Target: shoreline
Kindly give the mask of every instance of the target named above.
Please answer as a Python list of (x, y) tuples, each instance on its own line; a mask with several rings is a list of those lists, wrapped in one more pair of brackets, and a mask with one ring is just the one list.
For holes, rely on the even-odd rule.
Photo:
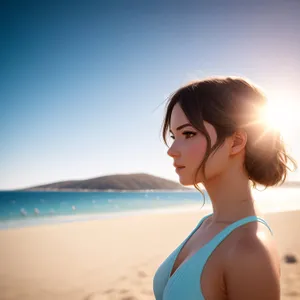
[[(0, 222), (0, 230), (8, 230), (14, 228), (25, 228), (39, 226), (57, 225), (59, 224), (95, 221), (109, 219), (114, 219), (125, 218), (135, 216), (140, 216), (158, 214), (171, 214), (191, 212), (192, 213), (197, 211), (204, 212), (211, 211), (211, 204), (206, 204), (201, 208), (202, 205), (198, 204), (184, 204), (182, 205), (178, 205), (156, 208), (152, 208), (136, 210), (109, 213), (103, 212), (105, 213), (78, 214), (70, 215), (63, 215), (59, 216), (57, 215), (44, 217), (42, 216), (31, 217), (1, 221)], [(4, 226), (8, 224), (11, 226)]]
[[(3, 215), (0, 220), (0, 230), (8, 230), (11, 228), (16, 228), (42, 226), (79, 222), (80, 223), (97, 220), (112, 219), (116, 219), (141, 215), (141, 216), (157, 214), (169, 214), (191, 212), (195, 212), (212, 211), (211, 202), (200, 199), (201, 194), (198, 201), (185, 202), (183, 197), (178, 203), (172, 201), (159, 205), (145, 202), (145, 205), (139, 206), (134, 205), (121, 207), (117, 209), (101, 209), (101, 205), (96, 209), (91, 208), (82, 210), (78, 208), (67, 210), (49, 212), (53, 209), (43, 211), (39, 214), (35, 214), (31, 213), (24, 216), (19, 212), (13, 215)], [(299, 191), (296, 189), (290, 189), (288, 193), (283, 189), (281, 189), (282, 194), (278, 194), (278, 190), (274, 189), (270, 189), (267, 191), (254, 191), (253, 194), (255, 201), (262, 214), (273, 212), (284, 212), (300, 210)], [(152, 197), (162, 192), (154, 191)], [(54, 192), (53, 196), (56, 197), (56, 193), (59, 198), (59, 192)], [(145, 193), (145, 191), (134, 191), (137, 193)], [(186, 192), (191, 195), (195, 195), (195, 191), (191, 193)], [(128, 201), (124, 197), (124, 202)], [(151, 198), (151, 192), (148, 197)], [(180, 190), (179, 195), (183, 192)], [(93, 199), (92, 197), (89, 201)]]
[[(93, 221), (99, 221), (109, 219), (114, 219), (127, 218), (135, 216), (156, 215), (165, 214), (170, 215), (174, 214), (195, 213), (197, 212), (202, 213), (212, 212), (212, 207), (211, 203), (207, 203), (202, 206), (202, 203), (190, 203), (186, 204), (182, 204), (170, 206), (153, 208), (140, 209), (116, 212), (90, 213), (63, 215), (44, 216), (26, 217), (22, 217), (15, 219), (0, 220), (0, 231), (16, 228), (24, 228), (57, 225), (69, 223), (79, 223)], [(281, 207), (280, 203), (276, 203), (265, 200), (261, 200), (258, 204), (263, 214), (286, 212), (300, 211), (300, 201), (297, 206), (284, 206), (285, 202)]]

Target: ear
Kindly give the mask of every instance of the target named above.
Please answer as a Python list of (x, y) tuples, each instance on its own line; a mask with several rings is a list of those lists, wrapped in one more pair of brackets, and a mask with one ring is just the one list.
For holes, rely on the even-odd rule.
[(234, 155), (239, 153), (245, 148), (247, 141), (247, 133), (243, 130), (239, 130), (235, 132), (232, 137), (232, 142), (230, 152), (231, 155)]

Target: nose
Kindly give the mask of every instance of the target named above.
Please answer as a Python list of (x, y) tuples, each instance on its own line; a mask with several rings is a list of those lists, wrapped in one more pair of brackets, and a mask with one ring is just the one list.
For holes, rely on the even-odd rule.
[(168, 149), (167, 154), (171, 157), (173, 158), (178, 157), (180, 156), (180, 152), (176, 149), (174, 147), (174, 142), (173, 145)]

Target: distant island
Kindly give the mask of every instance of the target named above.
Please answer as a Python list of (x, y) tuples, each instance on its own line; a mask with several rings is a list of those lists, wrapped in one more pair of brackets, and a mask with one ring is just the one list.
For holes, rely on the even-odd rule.
[(147, 174), (141, 173), (139, 174), (126, 174), (110, 175), (84, 180), (77, 180), (57, 182), (49, 184), (36, 186), (24, 189), (21, 190), (25, 191), (116, 191), (124, 190), (128, 191), (151, 190), (192, 190), (183, 186), (173, 181), (154, 176)]

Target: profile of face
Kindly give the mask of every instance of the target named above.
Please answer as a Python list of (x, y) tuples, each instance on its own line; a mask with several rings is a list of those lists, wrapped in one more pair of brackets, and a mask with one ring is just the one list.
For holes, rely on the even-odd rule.
[[(207, 142), (205, 136), (191, 125), (185, 114), (178, 103), (173, 108), (170, 121), (170, 134), (173, 142), (167, 152), (169, 156), (173, 158), (174, 164), (173, 164), (179, 177), (180, 184), (188, 186), (197, 183), (204, 183), (220, 175), (228, 167), (230, 156), (232, 153), (232, 139), (228, 138), (220, 147), (209, 156), (205, 166), (205, 177), (203, 172), (203, 168), (198, 172), (195, 183), (195, 175), (205, 155), (207, 147)], [(213, 147), (217, 141), (217, 134), (215, 128), (208, 122), (204, 121), (204, 125), (211, 139), (211, 146)]]

